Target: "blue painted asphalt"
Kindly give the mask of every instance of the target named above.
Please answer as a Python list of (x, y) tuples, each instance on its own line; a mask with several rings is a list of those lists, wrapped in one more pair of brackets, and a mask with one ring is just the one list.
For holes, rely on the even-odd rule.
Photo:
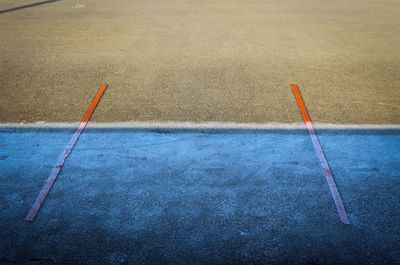
[(319, 130), (319, 138), (333, 172), (352, 224), (346, 227), (341, 224), (327, 185), (307, 132), (303, 130), (170, 131), (166, 130), (90, 129), (84, 132), (34, 223), (29, 225), (23, 221), (58, 157), (73, 133), (71, 129), (0, 129), (0, 136), (0, 219), (0, 263), (13, 262), (31, 264), (32, 260), (70, 263), (97, 264), (165, 264), (300, 263), (400, 263), (400, 205), (400, 130)]

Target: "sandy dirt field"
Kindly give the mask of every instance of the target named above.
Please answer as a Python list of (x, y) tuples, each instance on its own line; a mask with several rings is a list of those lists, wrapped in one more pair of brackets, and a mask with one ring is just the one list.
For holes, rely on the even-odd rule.
[(290, 87), (291, 82), (299, 83), (314, 121), (327, 123), (386, 124), (400, 124), (400, 110), (400, 2), (383, 0), (346, 0), (324, 1), (320, 0), (248, 1), (119, 0), (109, 1), (104, 0), (21, 1), (4, 0), (0, 2), (0, 82), (1, 86), (0, 109), (0, 122), (64, 122), (79, 121), (100, 85), (105, 81), (111, 85), (92, 120), (101, 122), (122, 121), (183, 121), (200, 122), (209, 121), (267, 123), (272, 122), (299, 122), (299, 116)]

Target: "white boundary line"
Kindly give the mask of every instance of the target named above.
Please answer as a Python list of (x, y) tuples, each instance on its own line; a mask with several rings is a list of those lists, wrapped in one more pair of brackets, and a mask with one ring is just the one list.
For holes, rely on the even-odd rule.
[[(176, 122), (172, 121), (160, 122), (150, 122), (131, 121), (127, 122), (113, 122), (109, 123), (97, 122), (91, 122), (86, 128), (100, 129), (104, 128), (115, 129), (186, 129), (221, 129), (225, 130), (234, 129), (265, 130), (272, 129), (304, 129), (304, 123), (245, 123), (223, 122), (204, 122), (200, 123), (188, 122)], [(318, 129), (352, 130), (356, 129), (365, 130), (363, 129), (390, 130), (400, 130), (400, 125), (392, 124), (340, 124), (318, 123), (313, 123), (314, 127)], [(77, 128), (81, 122), (59, 123), (52, 123), (38, 122), (36, 123), (0, 123), (0, 129), (17, 128), (15, 129), (22, 128), (20, 129), (29, 128)]]

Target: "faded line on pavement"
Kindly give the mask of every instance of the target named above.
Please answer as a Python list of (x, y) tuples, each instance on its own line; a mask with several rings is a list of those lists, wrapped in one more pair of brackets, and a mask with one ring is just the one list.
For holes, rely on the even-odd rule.
[(42, 189), (33, 205), (25, 219), (25, 221), (29, 222), (33, 222), (38, 213), (50, 190), (61, 171), (64, 165), (67, 158), (68, 158), (72, 151), (80, 136), (85, 128), (96, 108), (100, 100), (108, 86), (107, 84), (103, 84), (99, 90), (96, 96), (92, 102), (83, 119), (80, 125), (70, 140), (66, 148), (58, 160), (47, 180), (46, 183)]
[(341, 220), (344, 224), (350, 224), (350, 221), (348, 217), (339, 192), (332, 173), (326, 158), (319, 141), (315, 130), (313, 126), (305, 104), (300, 92), (299, 87), (295, 84), (291, 84), (292, 89), (294, 94), (300, 111), (307, 128), (309, 134), (311, 138), (317, 156), (319, 160), (325, 176), (329, 185), (330, 190), (338, 212)]

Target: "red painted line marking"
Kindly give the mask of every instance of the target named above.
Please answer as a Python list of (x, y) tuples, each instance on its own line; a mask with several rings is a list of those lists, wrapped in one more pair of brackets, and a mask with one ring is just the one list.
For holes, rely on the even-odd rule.
[(100, 100), (108, 86), (107, 84), (103, 84), (99, 90), (96, 96), (92, 102), (83, 119), (80, 125), (70, 140), (65, 150), (60, 157), (57, 162), (49, 176), (45, 184), (32, 207), (29, 212), (24, 221), (33, 222), (38, 213), (50, 190), (61, 171), (64, 165), (66, 160), (71, 153), (81, 134), (85, 128)]
[(301, 95), (299, 88), (296, 84), (291, 84), (292, 89), (294, 94), (300, 111), (312, 141), (317, 156), (319, 160), (325, 176), (329, 185), (330, 190), (338, 212), (341, 220), (344, 224), (350, 224), (350, 221), (348, 217), (345, 209), (339, 192), (332, 173), (319, 141), (309, 115), (306, 107)]

